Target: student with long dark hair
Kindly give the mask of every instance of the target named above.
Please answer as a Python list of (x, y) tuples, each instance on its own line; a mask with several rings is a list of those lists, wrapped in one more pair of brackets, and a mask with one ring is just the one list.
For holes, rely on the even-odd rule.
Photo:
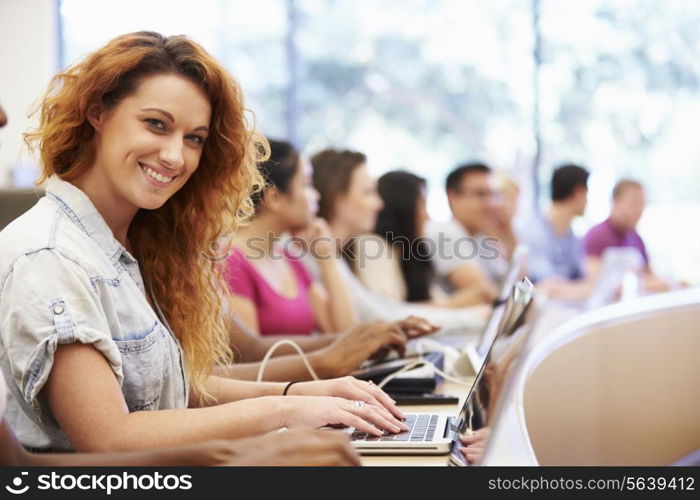
[[(256, 214), (251, 224), (240, 229), (234, 237), (230, 255), (226, 261), (226, 279), (231, 293), (231, 309), (235, 313), (230, 330), (231, 340), (242, 362), (217, 369), (219, 373), (238, 378), (256, 379), (260, 366), (258, 362), (275, 342), (290, 337), (304, 351), (313, 370), (322, 378), (332, 378), (349, 374), (368, 358), (391, 348), (402, 352), (407, 338), (434, 332), (434, 327), (420, 318), (413, 317), (390, 323), (380, 322), (357, 324), (345, 283), (341, 276), (329, 229), (323, 219), (314, 218), (319, 194), (310, 185), (309, 175), (299, 152), (288, 142), (272, 140), (270, 144), (271, 157), (258, 166), (266, 181), (265, 191), (253, 194)], [(286, 345), (277, 351), (286, 355), (272, 358), (265, 367), (265, 380), (308, 380), (310, 375), (301, 358)], [(314, 278), (292, 252), (299, 249), (294, 242), (303, 242), (309, 258), (313, 259), (320, 271), (318, 279)], [(325, 335), (308, 335), (318, 330)]]
[[(281, 141), (270, 141), (270, 159), (258, 166), (266, 182), (265, 190), (253, 196), (256, 212), (251, 223), (240, 229), (234, 236), (232, 252), (227, 261), (227, 283), (233, 295), (233, 307), (237, 314), (252, 330), (264, 335), (279, 334), (308, 335), (316, 331), (327, 333), (346, 330), (357, 323), (350, 298), (339, 272), (330, 233), (324, 220), (315, 217), (318, 194), (311, 184), (310, 174), (298, 151), (289, 143)], [(321, 280), (315, 280), (300, 261), (291, 254), (282, 238), (287, 235), (296, 236), (309, 243), (308, 249), (321, 271)]]
[(378, 192), (383, 202), (383, 207), (378, 215), (374, 236), (363, 236), (358, 242), (354, 271), (368, 289), (394, 299), (412, 302), (422, 302), (443, 307), (463, 307), (478, 302), (479, 298), (470, 290), (458, 290), (450, 296), (441, 292), (434, 282), (435, 274), (431, 255), (435, 250), (423, 236), (428, 217), (426, 203), (426, 180), (403, 169), (382, 174), (378, 181)]
[(480, 329), (488, 313), (487, 306), (456, 311), (413, 302), (392, 299), (373, 292), (366, 287), (353, 272), (351, 267), (356, 259), (354, 247), (358, 237), (370, 233), (374, 230), (378, 216), (384, 204), (377, 190), (377, 182), (368, 171), (366, 155), (357, 151), (326, 149), (311, 157), (314, 186), (319, 193), (319, 215), (326, 220), (337, 243), (336, 252), (345, 252), (347, 259), (342, 262), (341, 269), (360, 319), (364, 321), (395, 320), (408, 315), (420, 316), (439, 326), (445, 331), (457, 330), (461, 332), (468, 328)]

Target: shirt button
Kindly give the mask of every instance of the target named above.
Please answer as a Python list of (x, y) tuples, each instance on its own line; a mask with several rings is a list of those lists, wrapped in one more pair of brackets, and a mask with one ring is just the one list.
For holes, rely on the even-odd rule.
[(60, 304), (58, 304), (53, 307), (53, 312), (54, 314), (59, 315), (63, 314), (64, 310), (64, 306)]

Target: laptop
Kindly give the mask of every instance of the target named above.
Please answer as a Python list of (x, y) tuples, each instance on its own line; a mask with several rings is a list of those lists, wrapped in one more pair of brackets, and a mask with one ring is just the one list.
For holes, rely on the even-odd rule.
[(598, 278), (588, 298), (583, 305), (583, 309), (588, 310), (597, 308), (614, 302), (618, 293), (623, 292), (622, 288), (624, 283), (625, 278), (629, 275), (636, 276), (644, 267), (644, 261), (642, 255), (636, 248), (624, 247), (610, 247), (603, 252), (601, 267)]
[(499, 337), (487, 355), (484, 366), (479, 375), (483, 379), (491, 379), (492, 383), (477, 382), (486, 388), (481, 394), (476, 394), (462, 409), (459, 416), (460, 426), (457, 432), (462, 435), (466, 434), (479, 436), (478, 446), (482, 451), (467, 459), (460, 449), (464, 446), (458, 439), (454, 440), (449, 459), (449, 466), (470, 466), (488, 463), (495, 451), (492, 445), (497, 439), (497, 434), (503, 431), (501, 422), (515, 384), (516, 375), (521, 370), (541, 305), (540, 300), (536, 297), (527, 306), (516, 322), (510, 326), (509, 335)]
[(458, 446), (459, 433), (472, 429), (477, 430), (489, 422), (483, 407), (489, 408), (489, 402), (497, 401), (501, 384), (493, 384), (493, 374), (509, 377), (510, 371), (502, 375), (500, 367), (502, 360), (509, 360), (508, 365), (517, 359), (524, 344), (515, 337), (527, 339), (534, 323), (532, 315), (528, 314), (532, 300), (533, 286), (526, 278), (515, 286), (508, 302), (513, 304), (510, 310), (514, 317), (503, 325), (512, 329), (499, 331), (482, 367), (468, 393), (458, 417), (449, 417), (444, 415), (424, 413), (408, 414), (406, 424), (409, 430), (399, 434), (386, 434), (380, 437), (370, 436), (361, 431), (350, 429), (352, 444), (359, 453), (367, 455), (374, 454), (398, 454), (431, 455), (449, 454)]
[(510, 267), (503, 281), (492, 312), (478, 339), (474, 342), (469, 343), (462, 349), (462, 353), (455, 363), (456, 372), (466, 375), (472, 375), (479, 371), (490, 348), (498, 332), (502, 327), (501, 322), (505, 316), (508, 300), (512, 293), (513, 288), (523, 274), (528, 253), (527, 247), (519, 244), (514, 251), (512, 257)]
[[(528, 251), (526, 246), (518, 245), (513, 253), (509, 269), (501, 285), (500, 290), (489, 318), (481, 332), (477, 341), (462, 347), (464, 340), (463, 336), (454, 336), (450, 338), (440, 338), (440, 342), (446, 345), (451, 344), (455, 341), (459, 342), (461, 349), (454, 366), (458, 372), (464, 375), (473, 375), (478, 372), (498, 330), (508, 300), (516, 283), (524, 271), (524, 266)], [(378, 383), (377, 378), (386, 376), (423, 357), (429, 358), (439, 353), (431, 353), (419, 354), (420, 351), (415, 349), (415, 344), (420, 343), (421, 339), (417, 339), (409, 343), (409, 348), (405, 357), (376, 361), (372, 360), (364, 362), (352, 376), (364, 380), (373, 380)]]

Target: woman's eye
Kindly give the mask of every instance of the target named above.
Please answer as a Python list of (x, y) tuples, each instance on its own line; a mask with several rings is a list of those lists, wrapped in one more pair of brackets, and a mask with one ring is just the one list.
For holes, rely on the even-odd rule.
[(204, 144), (205, 141), (203, 137), (202, 137), (198, 135), (195, 134), (188, 136), (188, 139), (196, 144), (200, 146)]
[(148, 125), (159, 130), (165, 130), (165, 126), (163, 122), (160, 120), (153, 118), (149, 118), (145, 119), (145, 121)]

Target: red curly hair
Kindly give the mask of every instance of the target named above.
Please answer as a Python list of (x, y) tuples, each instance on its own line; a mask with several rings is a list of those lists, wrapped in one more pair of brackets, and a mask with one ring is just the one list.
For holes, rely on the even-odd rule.
[(88, 111), (95, 108), (111, 109), (136, 90), (142, 79), (159, 74), (177, 74), (185, 77), (203, 89), (210, 101), (212, 112), (209, 136), (204, 144), (199, 166), (184, 186), (157, 210), (139, 210), (127, 231), (132, 250), (167, 320), (183, 347), (193, 387), (200, 395), (207, 396), (204, 383), (214, 364), (231, 362), (231, 354), (223, 307), (227, 288), (223, 282), (213, 258), (206, 258), (210, 246), (224, 234), (231, 233), (241, 221), (252, 214), (251, 193), (263, 185), (255, 164), (267, 157), (267, 142), (249, 127), (246, 118), (242, 91), (230, 74), (199, 45), (184, 36), (166, 37), (154, 32), (137, 32), (120, 36), (54, 77), (39, 108), (40, 121), (37, 129), (24, 135), (31, 150), (39, 150), (43, 169), (39, 184), (54, 174), (67, 181), (77, 178), (93, 165), (95, 159), (94, 130), (87, 119)]

